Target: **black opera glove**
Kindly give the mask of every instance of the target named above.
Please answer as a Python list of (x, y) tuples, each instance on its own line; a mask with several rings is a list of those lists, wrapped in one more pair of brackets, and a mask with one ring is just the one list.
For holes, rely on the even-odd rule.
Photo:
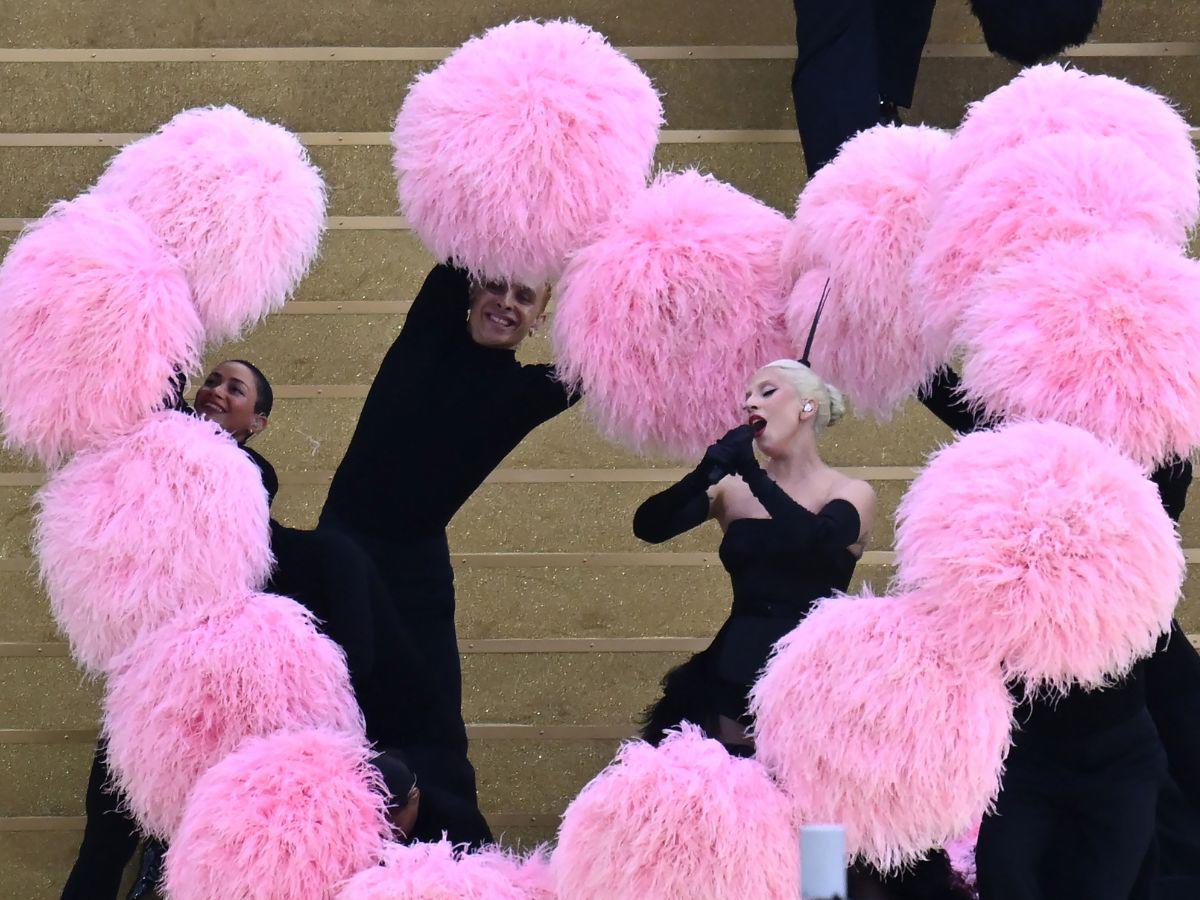
[(707, 477), (709, 484), (715, 484), (728, 474), (744, 474), (758, 468), (753, 449), (753, 441), (756, 431), (751, 425), (741, 425), (732, 429), (708, 448), (701, 462), (700, 469)]

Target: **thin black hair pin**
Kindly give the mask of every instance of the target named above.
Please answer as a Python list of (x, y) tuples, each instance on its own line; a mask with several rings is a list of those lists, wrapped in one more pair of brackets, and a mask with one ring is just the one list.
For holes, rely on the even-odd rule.
[(811, 368), (809, 357), (818, 324), (830, 291), (830, 279), (827, 278), (816, 310), (813, 319), (804, 349), (803, 354), (798, 362)]

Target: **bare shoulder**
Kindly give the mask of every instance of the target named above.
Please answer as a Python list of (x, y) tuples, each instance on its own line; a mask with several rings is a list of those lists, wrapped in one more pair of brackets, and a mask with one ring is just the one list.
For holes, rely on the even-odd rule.
[(868, 481), (842, 476), (835, 486), (833, 495), (834, 499), (841, 499), (851, 503), (857, 509), (862, 525), (862, 530), (864, 534), (870, 531), (873, 524), (877, 503), (875, 491)]

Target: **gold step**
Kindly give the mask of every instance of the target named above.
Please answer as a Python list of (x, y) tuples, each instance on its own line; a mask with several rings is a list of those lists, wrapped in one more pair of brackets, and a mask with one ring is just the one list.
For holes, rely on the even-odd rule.
[[(23, 135), (0, 136), (0, 218), (35, 218), (43, 214), (51, 202), (80, 193), (92, 185), (115, 150), (110, 147), (4, 146), (25, 138)], [(802, 154), (796, 142), (714, 143), (692, 141), (660, 145), (657, 157), (659, 167), (671, 169), (698, 167), (789, 214), (805, 178)], [(330, 188), (330, 216), (394, 216), (397, 204), (390, 146), (360, 145), (356, 146), (316, 146), (311, 153)], [(341, 284), (333, 296), (341, 296), (349, 287)], [(382, 263), (382, 256), (369, 261), (373, 266)]]
[[(0, 132), (138, 132), (151, 130), (183, 108), (212, 103), (231, 103), (300, 132), (387, 132), (412, 78), (435, 63), (397, 60), (376, 62), (80, 63), (0, 63), (0, 77), (10, 89), (10, 110), (0, 122)], [(795, 124), (789, 89), (793, 60), (785, 59), (642, 59), (641, 64), (663, 95), (668, 127), (675, 129), (793, 129)], [(923, 60), (911, 120), (952, 127), (961, 120), (966, 104), (1009, 81), (1018, 70), (1012, 63), (989, 57), (942, 57)], [(1168, 94), (1191, 121), (1200, 104), (1200, 54), (1187, 56), (1079, 57), (1073, 61), (1082, 70), (1112, 74)]]
[[(17, 5), (10, 13), (4, 36), (5, 46), (17, 48), (205, 47), (382, 46), (452, 46), (493, 25), (515, 18), (550, 18), (570, 16), (601, 31), (616, 45), (743, 44), (775, 44), (791, 42), (795, 27), (794, 11), (785, 3), (759, 4), (749, 16), (744, 6), (722, 0), (693, 0), (684, 16), (674, 0), (501, 0), (483, 5), (465, 0), (408, 0), (401, 15), (392, 4), (359, 1), (332, 8), (321, 0), (269, 0), (253, 5), (221, 4), (219, 12), (183, 14), (150, 0), (99, 0), (88, 5), (66, 0), (45, 0), (39, 3)], [(1098, 42), (1131, 41), (1200, 40), (1200, 18), (1193, 7), (1171, 0), (1109, 0), (1092, 38)], [(963, 2), (937, 4), (929, 41), (936, 43), (980, 43), (979, 26)]]

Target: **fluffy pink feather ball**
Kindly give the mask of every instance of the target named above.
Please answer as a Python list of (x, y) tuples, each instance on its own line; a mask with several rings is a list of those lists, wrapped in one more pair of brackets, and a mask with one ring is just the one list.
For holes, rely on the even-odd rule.
[(478, 275), (514, 279), (534, 286), (558, 277), (569, 253), (585, 243), (612, 211), (646, 185), (663, 115), (659, 96), (644, 73), (596, 32), (572, 21), (519, 21), (496, 27), (463, 45), (433, 71), (420, 76), (412, 86), (398, 115), (393, 135), (400, 207), (424, 243), (438, 259), (455, 261)]
[(342, 881), (380, 860), (390, 829), (385, 816), (384, 788), (361, 736), (322, 730), (310, 730), (250, 739), (202, 776), (188, 800), (185, 815), (165, 859), (164, 892), (174, 900), (212, 900), (217, 897), (244, 900), (331, 900)]
[(560, 896), (574, 900), (608, 900), (615, 897), (649, 900), (724, 900), (733, 896), (750, 900), (782, 900), (799, 896), (798, 831), (786, 798), (757, 761), (732, 758), (718, 742), (704, 738), (698, 728), (688, 725), (657, 748), (639, 741), (624, 744), (613, 763), (584, 788), (564, 814), (552, 863)]
[(212, 342), (232, 338), (283, 304), (314, 260), (325, 224), (325, 184), (297, 137), (282, 127), (252, 117), (231, 106), (186, 109), (151, 135), (124, 148), (110, 162), (94, 191), (128, 205), (142, 217), (180, 260), (191, 285), (197, 307)]
[(361, 734), (363, 725), (341, 648), (317, 631), (310, 614), (290, 598), (264, 594), (237, 597), (199, 615), (177, 617), (163, 627), (143, 635), (114, 662), (104, 703), (104, 722), (108, 759), (115, 782), (144, 832), (169, 842), (181, 817), (187, 795), (201, 774), (251, 736), (265, 736), (280, 730), (323, 728)]
[(1090, 238), (1114, 230), (1132, 231), (1174, 246), (1183, 246), (1188, 232), (1175, 211), (1175, 185), (1136, 144), (1123, 137), (1096, 137), (1080, 133), (1061, 133), (1031, 141), (995, 157), (972, 172), (946, 198), (933, 222), (913, 268), (914, 288), (929, 346), (940, 349), (953, 343), (955, 329), (973, 300), (978, 278), (1052, 241)]
[(919, 591), (918, 606), (942, 645), (981, 665), (1002, 662), (1009, 677), (1024, 679), (1031, 688), (1064, 691), (1074, 684), (1096, 689), (1127, 672), (1136, 660), (1151, 653), (1159, 636), (1169, 627), (1186, 568), (1175, 527), (1163, 509), (1156, 489), (1137, 464), (1081, 429), (1058, 423), (1021, 423), (966, 436), (932, 456), (899, 506), (896, 543), (898, 585)]
[(856, 410), (887, 418), (943, 363), (924, 339), (909, 272), (928, 229), (934, 199), (930, 187), (931, 173), (950, 144), (949, 134), (929, 127), (879, 127), (860, 133), (844, 145), (835, 160), (819, 171), (800, 194), (793, 224), (783, 249), (785, 272), (797, 282), (787, 305), (787, 323), (796, 356), (802, 352), (827, 278), (830, 288), (811, 353), (814, 367), (851, 396)]
[(524, 883), (529, 881), (528, 869), (535, 866), (544, 871), (545, 862), (536, 855), (531, 864), (493, 848), (467, 854), (443, 839), (439, 842), (389, 846), (383, 864), (359, 873), (340, 890), (337, 900), (552, 900), (549, 896)]
[(1168, 100), (1152, 91), (1108, 75), (1091, 74), (1055, 63), (1026, 68), (1013, 80), (970, 106), (936, 177), (941, 190), (951, 190), (974, 170), (1008, 149), (1051, 134), (1083, 133), (1099, 137), (1121, 137), (1134, 143), (1158, 167), (1172, 185), (1171, 202), (1180, 221), (1188, 225), (1195, 222), (1200, 208), (1199, 163), (1188, 123)]
[(51, 477), (37, 495), (33, 544), (55, 619), (68, 638), (76, 659), (88, 669), (104, 672), (115, 655), (130, 645), (139, 635), (162, 624), (178, 612), (202, 609), (220, 600), (262, 587), (272, 566), (266, 494), (257, 467), (216, 424), (175, 411), (156, 413), (136, 430), (97, 449), (80, 453)]
[(85, 194), (71, 201), (58, 203), (15, 242), (0, 268), (0, 409), (3, 413), (6, 445), (18, 448), (48, 467), (57, 466), (69, 454), (127, 431), (164, 404), (175, 371), (198, 367), (203, 336), (183, 270), (143, 222), (122, 206)]
[(965, 396), (994, 417), (1004, 420), (1029, 419), (1052, 420), (1078, 426), (1108, 441), (1148, 468), (1175, 457), (1185, 457), (1200, 444), (1200, 264), (1171, 248), (1135, 234), (1115, 232), (1086, 241), (1049, 243), (983, 280), (959, 328), (965, 354), (963, 370)]
[(846, 827), (848, 852), (888, 871), (912, 862), (975, 824), (997, 795), (1010, 738), (1012, 704), (998, 667), (960, 663), (954, 647), (929, 630), (903, 597), (842, 597), (822, 601), (797, 628), (780, 640), (751, 694), (751, 710), (755, 718), (756, 755), (781, 783), (804, 821), (841, 823)]
[(741, 402), (747, 379), (764, 363), (790, 354), (783, 315), (786, 287), (780, 262), (780, 248), (789, 225), (786, 217), (714, 178), (690, 171), (662, 174), (602, 235), (576, 255), (561, 282), (553, 332), (560, 378), (585, 390), (588, 410), (603, 435), (642, 452), (662, 452), (682, 458), (693, 457), (742, 419)]

